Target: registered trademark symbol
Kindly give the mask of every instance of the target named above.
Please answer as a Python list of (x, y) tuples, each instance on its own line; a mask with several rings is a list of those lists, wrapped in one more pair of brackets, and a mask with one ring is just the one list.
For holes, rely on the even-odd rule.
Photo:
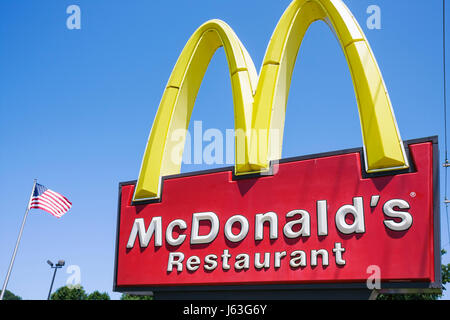
[(415, 192), (411, 192), (410, 195), (410, 197), (414, 198), (415, 196), (416, 198), (416, 193)]

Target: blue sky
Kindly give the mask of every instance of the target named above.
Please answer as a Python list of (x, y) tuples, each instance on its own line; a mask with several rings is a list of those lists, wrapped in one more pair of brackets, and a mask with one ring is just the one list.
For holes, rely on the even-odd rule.
[[(178, 0), (170, 5), (167, 1), (65, 0), (8, 0), (0, 2), (0, 175), (4, 188), (0, 196), (0, 280), (2, 285), (7, 270), (34, 178), (40, 183), (67, 196), (73, 203), (73, 208), (60, 220), (40, 210), (30, 211), (8, 289), (26, 299), (46, 299), (52, 274), (46, 260), (66, 259), (66, 267), (57, 272), (54, 289), (66, 284), (68, 265), (78, 265), (81, 272), (81, 283), (88, 292), (96, 290), (108, 292), (114, 300), (121, 296), (112, 292), (117, 206), (118, 182), (136, 179), (152, 122), (169, 75), (179, 54), (192, 32), (207, 19), (219, 18), (231, 25), (248, 50), (259, 70), (268, 41), (277, 22), (291, 0), (267, 1), (256, 0), (236, 1)], [(359, 22), (369, 41), (382, 71), (392, 102), (403, 140), (439, 135), (441, 164), (444, 160), (443, 79), (442, 70), (442, 1), (380, 0), (344, 0)], [(344, 56), (333, 34), (323, 22), (312, 24), (303, 42), (293, 77), (287, 110), (283, 157), (295, 156), (363, 146), (352, 81)], [(201, 87), (191, 120), (203, 120), (203, 128), (217, 128), (224, 131), (234, 126), (231, 89), (225, 56), (221, 48), (213, 59)], [(66, 8), (73, 3), (81, 7), (81, 30), (68, 30)], [(381, 30), (369, 30), (366, 25), (368, 6), (374, 4), (381, 8)], [(445, 209), (441, 209), (442, 246), (450, 252)], [(214, 167), (205, 165), (182, 165), (183, 172)], [(444, 175), (441, 169), (441, 200), (444, 199)], [(450, 263), (450, 253), (442, 261)]]

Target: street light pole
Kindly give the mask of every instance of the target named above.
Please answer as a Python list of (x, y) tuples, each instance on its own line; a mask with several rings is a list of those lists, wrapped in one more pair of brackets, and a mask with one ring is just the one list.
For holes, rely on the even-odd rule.
[(56, 274), (58, 268), (54, 267), (51, 268), (54, 268), (54, 271), (52, 280), (51, 285), (49, 291), (47, 300), (50, 300), (51, 293), (54, 281)]
[(59, 260), (57, 264), (55, 265), (49, 260), (47, 260), (47, 262), (54, 271), (50, 287), (47, 300), (50, 300), (51, 293), (57, 270), (65, 265), (65, 261), (63, 260)]

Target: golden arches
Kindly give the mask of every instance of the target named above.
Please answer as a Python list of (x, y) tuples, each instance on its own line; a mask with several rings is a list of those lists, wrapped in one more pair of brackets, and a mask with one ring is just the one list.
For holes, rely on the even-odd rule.
[[(181, 155), (174, 155), (175, 147), (181, 143), (173, 139), (177, 134), (177, 130), (185, 130), (181, 133), (182, 145), (185, 138), (196, 96), (211, 58), (219, 47), (223, 45), (228, 63), (233, 93), (235, 118), (235, 128), (246, 132), (250, 130), (252, 121), (251, 114), (253, 106), (253, 93), (256, 88), (257, 74), (253, 62), (248, 53), (232, 29), (225, 23), (219, 20), (211, 20), (199, 27), (188, 41), (178, 59), (162, 97), (153, 125), (142, 162), (140, 173), (134, 196), (134, 200), (150, 199), (159, 197), (160, 187), (160, 177), (173, 174), (180, 173)], [(244, 155), (244, 159), (236, 169), (240, 171), (249, 171), (248, 162), (248, 138), (236, 139), (236, 150), (243, 150), (236, 157)]]
[(408, 168), (408, 164), (389, 98), (381, 73), (365, 36), (349, 10), (341, 0), (294, 0), (282, 16), (268, 45), (259, 80), (251, 58), (238, 38), (228, 25), (219, 20), (211, 20), (204, 24), (192, 35), (179, 57), (165, 90), (149, 137), (133, 199), (137, 201), (158, 198), (160, 194), (160, 177), (180, 173), (181, 155), (174, 160), (175, 145), (179, 145), (180, 141), (174, 142), (172, 138), (177, 129), (187, 130), (196, 95), (211, 58), (220, 46), (224, 47), (230, 72), (233, 95), (236, 131), (244, 132), (244, 137), (235, 137), (235, 173), (239, 175), (263, 171), (269, 169), (270, 161), (281, 159), (282, 137), (287, 99), (294, 65), (304, 35), (312, 22), (323, 19), (335, 32), (346, 57), (351, 72), (358, 104), (365, 152), (366, 172), (373, 172)]
[[(336, 34), (349, 65), (358, 104), (365, 153), (366, 171), (373, 172), (408, 168), (408, 164), (388, 94), (380, 71), (367, 40), (357, 22), (349, 10), (341, 0), (297, 0), (292, 2), (281, 18), (269, 43), (260, 76), (255, 98), (252, 125), (254, 135), (251, 141), (250, 162), (254, 170), (268, 169), (269, 161), (280, 159), (283, 135), (285, 111), (292, 73), (297, 55), (303, 38), (311, 23), (317, 20), (324, 20)], [(268, 137), (269, 141), (259, 138), (258, 134)], [(269, 132), (278, 132), (277, 138)]]

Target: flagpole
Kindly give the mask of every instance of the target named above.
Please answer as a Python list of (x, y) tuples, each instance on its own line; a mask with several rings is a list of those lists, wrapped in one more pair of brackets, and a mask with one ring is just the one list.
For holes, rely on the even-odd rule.
[(9, 279), (12, 269), (16, 255), (21, 238), (23, 231), (30, 207), (31, 200), (34, 192), (37, 181), (35, 178), (34, 181), (33, 186), (29, 201), (28, 202), (26, 211), (24, 216), (23, 219), (18, 238), (16, 242), (15, 248), (13, 254), (5, 280), (2, 289), (0, 296), (0, 300), (4, 300), (3, 299)]

